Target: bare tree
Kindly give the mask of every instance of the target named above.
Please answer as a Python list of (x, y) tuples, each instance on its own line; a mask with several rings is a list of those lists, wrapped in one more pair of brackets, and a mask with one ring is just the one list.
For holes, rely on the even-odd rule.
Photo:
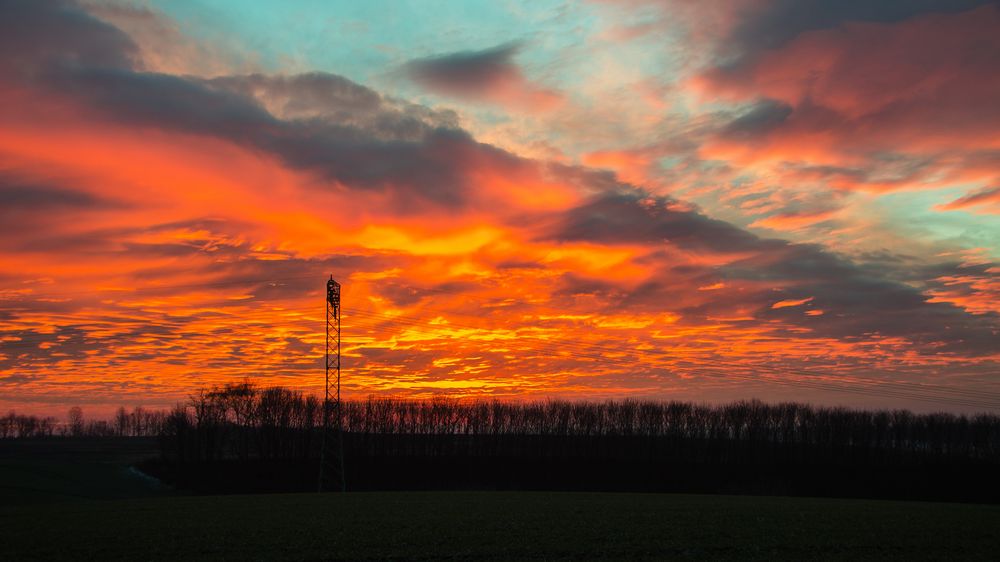
[(84, 429), (84, 418), (82, 408), (78, 406), (74, 406), (69, 409), (67, 417), (68, 426), (70, 435), (77, 437), (83, 435)]

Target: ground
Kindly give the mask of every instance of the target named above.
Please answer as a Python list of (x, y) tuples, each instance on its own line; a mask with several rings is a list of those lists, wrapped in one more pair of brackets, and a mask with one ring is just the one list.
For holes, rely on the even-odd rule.
[(836, 499), (705, 495), (514, 492), (393, 492), (219, 496), (183, 496), (162, 488), (127, 467), (152, 444), (137, 440), (124, 445), (96, 441), (88, 444), (34, 445), (27, 443), (0, 447), (0, 560), (362, 560), (369, 559), (468, 560), (692, 559), (881, 560), (995, 560), (1000, 548), (1000, 505), (984, 505)]
[(648, 559), (934, 559), (989, 560), (1000, 551), (1000, 506), (772, 497), (639, 494), (488, 492), (394, 492), (374, 493), (175, 497), (82, 501), (0, 508), (0, 527), (6, 536), (0, 547), (1, 560), (140, 560), (204, 559), (247, 560), (470, 559), (479, 560)]
[(170, 493), (157, 483), (131, 467), (140, 460), (159, 454), (155, 438), (82, 438), (56, 439), (32, 439), (0, 440), (0, 506), (19, 505), (94, 499), (136, 498), (162, 495)]

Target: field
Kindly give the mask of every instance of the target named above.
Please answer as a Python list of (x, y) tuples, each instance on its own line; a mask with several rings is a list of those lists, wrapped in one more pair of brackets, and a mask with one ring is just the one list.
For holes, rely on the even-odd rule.
[(1000, 505), (749, 496), (556, 492), (356, 492), (345, 494), (295, 494), (196, 496), (175, 494), (129, 469), (129, 465), (154, 451), (152, 440), (133, 439), (0, 442), (0, 560), (332, 560), (399, 559), (437, 560), (712, 559), (802, 560), (819, 559), (940, 559), (991, 560), (1000, 552)]
[(4, 506), (97, 499), (131, 498), (163, 495), (170, 492), (132, 469), (131, 465), (145, 458), (158, 454), (154, 438), (81, 438), (77, 439), (34, 439), (0, 440), (0, 505)]
[(0, 508), (1, 560), (149, 560), (192, 559), (243, 560), (470, 559), (476, 560), (573, 559), (898, 559), (993, 559), (1000, 550), (1000, 506), (800, 498), (629, 494), (492, 492), (393, 492), (377, 493), (165, 497), (122, 500), (97, 500)]

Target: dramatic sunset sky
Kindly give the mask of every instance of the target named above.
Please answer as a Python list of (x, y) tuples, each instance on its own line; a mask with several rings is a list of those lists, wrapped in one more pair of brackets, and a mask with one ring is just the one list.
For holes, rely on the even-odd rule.
[(136, 2), (0, 0), (0, 410), (61, 415), (73, 404), (96, 416), (120, 405), (170, 406), (200, 387), (252, 377), (314, 393), (322, 386), (324, 284), (330, 273), (343, 284), (345, 395), (603, 399), (626, 397), (718, 401), (742, 398), (969, 412), (1000, 409), (1000, 6), (995, 2), (957, 0), (509, 1), (307, 1), (183, 0)]

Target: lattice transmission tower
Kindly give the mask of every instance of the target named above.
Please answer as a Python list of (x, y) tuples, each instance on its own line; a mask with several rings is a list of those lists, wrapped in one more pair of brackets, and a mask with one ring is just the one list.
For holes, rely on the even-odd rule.
[[(323, 407), (323, 427), (318, 484), (318, 491), (333, 490), (342, 492), (346, 490), (343, 456), (343, 440), (342, 429), (343, 423), (340, 388), (341, 372), (341, 355), (340, 351), (341, 337), (341, 285), (330, 276), (326, 289), (326, 344), (325, 367), (325, 389)], [(335, 421), (330, 419), (335, 416)]]

